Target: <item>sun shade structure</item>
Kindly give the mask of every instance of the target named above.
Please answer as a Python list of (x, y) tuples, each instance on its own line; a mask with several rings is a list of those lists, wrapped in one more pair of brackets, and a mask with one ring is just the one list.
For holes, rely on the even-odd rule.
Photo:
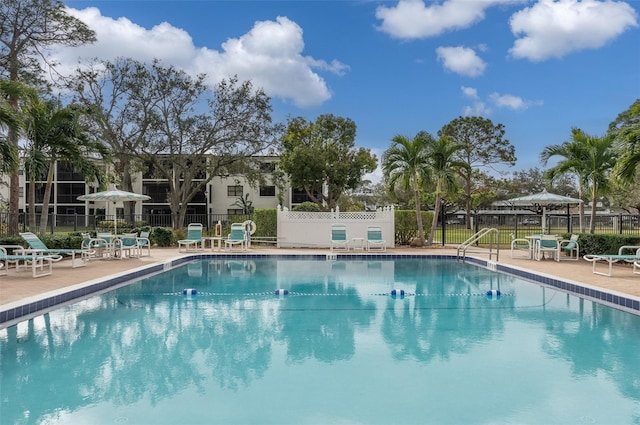
[[(114, 189), (116, 190), (111, 190), (87, 194), (80, 196), (76, 199), (84, 201), (104, 201), (113, 202), (115, 207), (116, 202), (138, 201), (142, 201), (151, 199), (151, 196), (140, 194)], [(117, 233), (117, 217), (114, 210), (114, 233)]]
[(514, 198), (508, 200), (512, 205), (523, 206), (534, 206), (537, 210), (540, 206), (542, 210), (542, 221), (543, 233), (546, 227), (546, 212), (547, 208), (552, 209), (556, 208), (559, 206), (566, 206), (577, 205), (584, 202), (580, 199), (547, 192), (545, 188), (542, 192), (530, 195)]

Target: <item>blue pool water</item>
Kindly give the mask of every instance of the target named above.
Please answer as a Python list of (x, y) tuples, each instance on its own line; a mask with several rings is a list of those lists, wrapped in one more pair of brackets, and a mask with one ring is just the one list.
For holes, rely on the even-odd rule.
[[(640, 424), (640, 317), (635, 316), (510, 276), (450, 260), (387, 259), (323, 261), (315, 259), (268, 258), (197, 261), (83, 301), (0, 331), (0, 424), (216, 424), (593, 424)], [(486, 296), (490, 290), (500, 290), (501, 298)], [(183, 289), (196, 289), (197, 295), (183, 296)], [(287, 290), (288, 295), (274, 295), (277, 289)], [(390, 296), (393, 289), (405, 296)]]

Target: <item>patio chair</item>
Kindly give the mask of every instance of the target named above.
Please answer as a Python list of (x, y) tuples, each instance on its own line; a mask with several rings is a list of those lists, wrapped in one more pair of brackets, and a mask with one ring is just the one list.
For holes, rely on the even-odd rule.
[[(52, 274), (52, 263), (62, 258), (60, 255), (48, 255), (44, 254), (40, 251), (32, 251), (27, 253), (21, 245), (4, 245), (0, 247), (0, 277), (8, 274), (9, 264), (14, 263), (16, 271), (31, 269), (33, 278), (47, 276)], [(10, 254), (8, 250), (12, 250)]]
[[(523, 238), (516, 238), (515, 233), (510, 233), (511, 239), (510, 247), (511, 251), (511, 258), (524, 258), (531, 259), (531, 243), (529, 239)], [(526, 255), (513, 255), (520, 251), (526, 251)]]
[[(614, 263), (621, 262), (634, 263), (634, 273), (640, 265), (636, 266), (635, 263), (640, 261), (640, 246), (623, 246), (618, 249), (618, 254), (592, 254), (584, 255), (583, 258), (587, 261), (593, 262), (593, 273), (605, 276), (612, 276), (612, 267)], [(608, 263), (608, 273), (596, 271), (596, 264), (601, 261)], [(624, 254), (628, 251), (635, 252), (632, 254)]]
[(87, 260), (96, 259), (101, 259), (104, 257), (107, 247), (107, 241), (103, 239), (94, 238), (88, 233), (81, 233), (82, 239), (81, 245), (81, 249), (87, 252)]
[(367, 236), (366, 243), (367, 251), (375, 250), (386, 251), (386, 241), (382, 237), (382, 231), (380, 227), (375, 227), (369, 226), (367, 229)]
[(541, 235), (539, 239), (536, 240), (535, 257), (537, 261), (542, 260), (545, 256), (546, 253), (550, 253), (555, 261), (560, 261), (560, 245), (559, 241), (557, 237), (553, 235)]
[(180, 253), (184, 247), (184, 252), (196, 251), (200, 251), (204, 249), (203, 230), (202, 224), (198, 223), (190, 223), (187, 228), (187, 234), (186, 239), (180, 240), (178, 242), (178, 248)]
[(226, 240), (225, 238), (225, 249), (231, 249), (235, 246), (239, 246), (241, 250), (247, 250), (247, 237), (245, 228), (242, 223), (231, 223), (231, 230)]
[(119, 258), (124, 260), (125, 256), (125, 252), (127, 258), (139, 258), (139, 250), (137, 233), (125, 233), (118, 238), (116, 248), (119, 252)]
[(345, 224), (332, 224), (331, 228), (330, 251), (339, 250), (348, 251), (348, 246), (349, 240), (347, 236), (347, 228)]
[[(53, 262), (61, 260), (63, 256), (71, 256), (72, 263), (71, 261), (72, 268), (75, 268), (85, 266), (89, 259), (91, 252), (82, 249), (50, 249), (40, 240), (38, 236), (31, 232), (22, 232), (18, 234), (26, 241), (29, 246), (29, 250), (36, 251), (45, 255), (53, 256)], [(76, 254), (80, 255), (80, 260), (79, 265), (76, 261)], [(28, 254), (25, 250), (23, 253)]]
[(567, 240), (560, 240), (560, 249), (567, 255), (562, 259), (569, 260), (579, 260), (579, 246), (578, 241), (579, 235), (574, 234)]
[[(139, 237), (137, 238), (137, 242), (139, 251), (139, 255), (140, 257), (147, 256), (151, 256), (150, 247), (151, 249), (150, 235), (151, 231), (141, 231)], [(144, 252), (146, 248), (147, 253), (145, 256)]]

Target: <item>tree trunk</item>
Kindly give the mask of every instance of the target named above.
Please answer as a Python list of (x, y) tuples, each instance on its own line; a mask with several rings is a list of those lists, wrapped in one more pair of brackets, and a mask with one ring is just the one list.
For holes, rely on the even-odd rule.
[(596, 207), (596, 203), (597, 185), (595, 182), (593, 185), (592, 194), (592, 198), (591, 219), (589, 229), (590, 234), (594, 234), (595, 232)]
[(440, 214), (442, 200), (442, 196), (440, 190), (436, 194), (436, 198), (434, 210), (434, 214), (428, 238), (427, 245), (433, 245), (433, 240), (437, 226), (438, 218)]
[[(585, 232), (584, 221), (584, 202), (579, 203), (579, 223), (580, 233), (584, 233)], [(583, 199), (583, 186), (580, 182), (578, 190), (579, 190), (579, 199)]]
[(50, 162), (44, 194), (41, 217), (40, 236), (44, 236), (45, 235), (48, 223), (48, 217), (49, 201), (52, 188), (53, 182), (54, 169), (56, 165), (55, 161), (51, 163)]
[(29, 186), (28, 196), (29, 218), (28, 225), (29, 223), (29, 230), (34, 233), (36, 233), (36, 221), (35, 198), (35, 179), (31, 178), (29, 181), (30, 185)]
[(420, 243), (419, 246), (425, 246), (424, 230), (422, 220), (419, 190), (415, 189), (414, 192), (416, 207), (416, 216), (418, 228), (419, 235), (419, 239)]

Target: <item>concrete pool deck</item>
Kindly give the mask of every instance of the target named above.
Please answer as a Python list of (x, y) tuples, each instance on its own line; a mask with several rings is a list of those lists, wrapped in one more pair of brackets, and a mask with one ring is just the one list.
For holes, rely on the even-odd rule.
[[(0, 312), (40, 300), (53, 294), (58, 294), (114, 276), (124, 275), (142, 268), (169, 263), (182, 257), (201, 254), (238, 255), (245, 254), (236, 252), (231, 253), (206, 251), (195, 253), (179, 253), (177, 248), (153, 248), (150, 257), (117, 260), (97, 260), (89, 262), (85, 267), (71, 268), (71, 260), (63, 260), (53, 265), (53, 275), (39, 278), (32, 278), (30, 272), (20, 272), (10, 269), (7, 275), (0, 276)], [(498, 265), (508, 266), (515, 269), (536, 274), (598, 290), (616, 296), (622, 296), (634, 302), (640, 302), (640, 275), (633, 275), (631, 264), (614, 264), (612, 277), (597, 275), (592, 273), (592, 263), (583, 260), (558, 262), (550, 260), (536, 261), (523, 258), (511, 258), (509, 249), (500, 250)], [(456, 255), (456, 247), (433, 246), (421, 248), (401, 247), (387, 250), (385, 254), (396, 255)], [(324, 255), (330, 253), (329, 249), (312, 248), (304, 249), (276, 248), (253, 246), (247, 254), (300, 255)], [(489, 260), (488, 251), (475, 250), (468, 253), (468, 257), (485, 261)], [(598, 264), (598, 269), (605, 271), (607, 264)]]

